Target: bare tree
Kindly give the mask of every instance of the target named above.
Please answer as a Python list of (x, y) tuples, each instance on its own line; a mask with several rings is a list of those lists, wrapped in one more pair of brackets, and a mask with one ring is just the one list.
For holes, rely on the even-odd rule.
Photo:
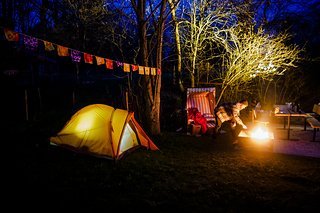
[[(239, 93), (248, 93), (253, 86), (253, 82), (258, 78), (270, 81), (275, 76), (283, 75), (285, 71), (289, 71), (291, 67), (295, 67), (299, 57), (300, 49), (294, 45), (290, 46), (286, 44), (290, 36), (286, 32), (278, 34), (274, 32), (272, 34), (267, 32), (261, 28), (256, 29), (252, 16), (252, 11), (248, 9), (251, 5), (251, 2), (242, 2), (245, 4), (231, 3), (223, 1), (218, 1), (196, 0), (190, 3), (190, 9), (186, 14), (186, 18), (181, 25), (181, 33), (185, 58), (187, 63), (185, 65), (190, 75), (191, 82), (191, 86), (194, 87), (202, 77), (211, 69), (211, 79), (221, 83), (221, 87), (217, 101), (218, 104), (224, 95), (230, 98), (234, 97)], [(210, 68), (205, 69), (206, 66)]]
[[(152, 47), (147, 44), (153, 41), (148, 40), (147, 31), (152, 32), (156, 39), (155, 39), (153, 43), (155, 46), (156, 51), (155, 53), (156, 57), (155, 64), (158, 69), (161, 69), (162, 55), (162, 46), (164, 27), (164, 22), (167, 16), (167, 0), (162, 0), (155, 3), (148, 2), (148, 3), (144, 0), (131, 0), (132, 5), (136, 13), (138, 26), (138, 32), (140, 45), (139, 46), (139, 53), (141, 65), (150, 66), (153, 61), (150, 54)], [(145, 125), (151, 134), (156, 135), (160, 134), (160, 102), (161, 80), (161, 75), (152, 76), (144, 75), (142, 78), (142, 89), (143, 93), (144, 105), (145, 106), (141, 105), (141, 110), (144, 110), (145, 114)], [(153, 31), (150, 27), (153, 22)]]
[(211, 0), (195, 0), (189, 3), (188, 11), (185, 11), (186, 18), (180, 24), (180, 32), (184, 53), (184, 60), (186, 69), (189, 74), (191, 83), (191, 87), (195, 87), (198, 84), (200, 77), (206, 70), (199, 69), (203, 63), (205, 64), (214, 58), (219, 57), (217, 54), (218, 50), (214, 55), (214, 51), (222, 44), (226, 42), (225, 37), (229, 28), (232, 26), (232, 12), (223, 3), (210, 1)]
[[(267, 33), (260, 28), (256, 32), (253, 26), (250, 27), (239, 24), (237, 27), (230, 30), (230, 41), (225, 44), (226, 54), (225, 52), (223, 66), (226, 69), (219, 73), (222, 83), (222, 87), (217, 102), (219, 102), (224, 94), (228, 90), (232, 90), (235, 88), (246, 88), (246, 85), (252, 83), (252, 80), (258, 77), (264, 79), (272, 79), (274, 76), (281, 75), (292, 67), (296, 67), (296, 63), (300, 59), (299, 55), (300, 51), (299, 47), (295, 45), (288, 46), (286, 42), (290, 36), (286, 33), (282, 33), (277, 35), (272, 35)], [(242, 29), (246, 29), (246, 31), (240, 30)]]
[[(98, 26), (100, 31), (106, 33), (103, 36), (117, 51), (124, 61), (133, 62), (142, 66), (151, 67), (155, 67), (161, 70), (163, 34), (165, 21), (170, 11), (167, 10), (167, 0), (161, 0), (153, 2), (144, 0), (110, 1), (95, 0), (94, 2), (87, 0), (80, 1), (69, 0), (65, 0), (68, 4), (72, 11), (75, 18), (80, 21), (75, 23), (80, 26), (75, 29), (80, 29), (83, 34), (83, 40), (87, 41), (87, 29), (94, 27), (98, 23), (102, 25), (104, 29)], [(161, 75), (150, 76), (148, 75), (142, 75), (139, 84), (138, 92), (131, 91), (131, 95), (137, 97), (135, 101), (141, 112), (143, 122), (146, 129), (153, 134), (160, 134), (160, 103)], [(142, 91), (142, 95), (138, 94)]]

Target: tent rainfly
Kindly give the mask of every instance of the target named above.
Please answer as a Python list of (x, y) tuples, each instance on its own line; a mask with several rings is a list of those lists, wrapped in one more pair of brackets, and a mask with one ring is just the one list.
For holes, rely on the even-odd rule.
[(113, 107), (101, 104), (93, 104), (85, 107), (76, 112), (57, 135), (49, 138), (52, 145), (56, 145), (68, 148), (72, 150), (86, 153), (101, 157), (116, 159), (120, 158), (128, 151), (141, 146), (151, 150), (159, 150), (157, 147), (134, 118), (134, 114), (135, 113), (120, 109), (114, 109)]

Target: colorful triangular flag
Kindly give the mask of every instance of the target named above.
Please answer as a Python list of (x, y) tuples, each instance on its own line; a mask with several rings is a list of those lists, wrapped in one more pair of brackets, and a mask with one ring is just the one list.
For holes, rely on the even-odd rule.
[(109, 69), (113, 69), (113, 60), (107, 59), (106, 60), (106, 68)]
[(151, 75), (156, 75), (156, 68), (151, 68)]
[(80, 62), (81, 60), (81, 52), (77, 50), (73, 50), (72, 48), (71, 53), (71, 58), (73, 62)]
[(139, 66), (137, 65), (131, 65), (132, 72), (133, 71), (137, 71), (139, 68)]
[(57, 51), (59, 56), (69, 56), (69, 49), (66, 47), (59, 45), (57, 45)]
[(123, 66), (123, 62), (115, 61), (116, 62), (116, 66), (119, 67)]
[(139, 66), (139, 74), (144, 75), (145, 74), (144, 71), (144, 66)]
[(145, 75), (150, 75), (150, 67), (145, 67)]
[(130, 64), (126, 63), (123, 63), (123, 68), (124, 72), (130, 72)]
[(85, 53), (84, 54), (84, 59), (85, 63), (93, 64), (93, 56), (91, 54)]
[(26, 49), (33, 51), (35, 51), (37, 49), (38, 45), (38, 39), (30, 36), (24, 35), (23, 38), (24, 44)]
[(51, 51), (55, 50), (55, 49), (53, 45), (53, 43), (47, 41), (43, 41), (44, 45), (46, 51)]
[(105, 63), (105, 59), (101, 57), (97, 56), (95, 56), (97, 64), (98, 65), (106, 64)]

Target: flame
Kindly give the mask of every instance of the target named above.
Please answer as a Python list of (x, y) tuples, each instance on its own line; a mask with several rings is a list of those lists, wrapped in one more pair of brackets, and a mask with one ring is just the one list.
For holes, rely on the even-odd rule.
[(251, 138), (261, 140), (265, 140), (270, 138), (269, 135), (269, 133), (267, 129), (266, 128), (258, 127), (254, 129), (251, 133)]

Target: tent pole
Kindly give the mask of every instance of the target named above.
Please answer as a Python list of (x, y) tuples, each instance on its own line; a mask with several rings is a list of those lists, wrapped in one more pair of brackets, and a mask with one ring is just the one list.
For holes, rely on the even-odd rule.
[(125, 94), (126, 100), (126, 107), (127, 111), (129, 111), (129, 107), (128, 98), (128, 92), (127, 90)]

